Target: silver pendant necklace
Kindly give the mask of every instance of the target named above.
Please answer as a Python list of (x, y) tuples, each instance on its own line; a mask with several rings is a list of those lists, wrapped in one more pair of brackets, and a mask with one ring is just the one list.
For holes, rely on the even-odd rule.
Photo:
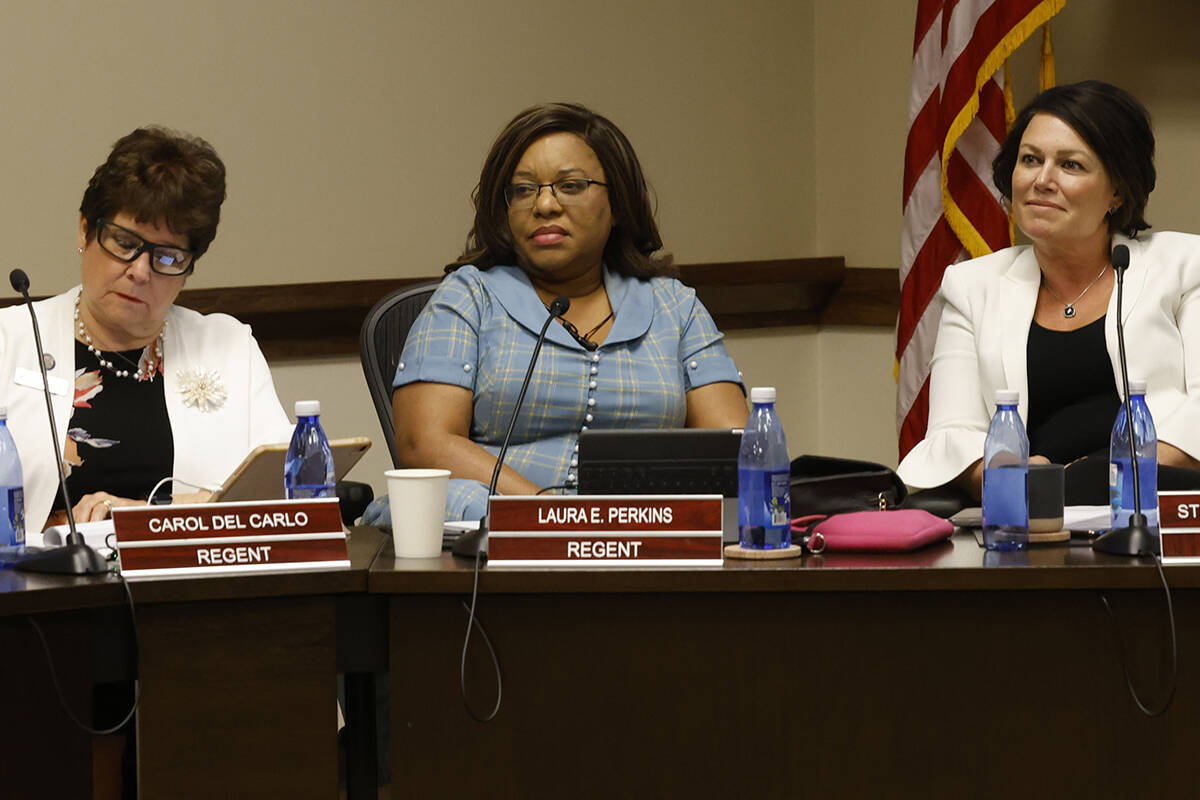
[(1043, 279), (1043, 283), (1054, 299), (1058, 302), (1064, 304), (1063, 314), (1065, 318), (1073, 318), (1076, 314), (1075, 306), (1092, 287), (1097, 283), (1107, 270), (1109, 265), (1105, 264), (1095, 278), (1072, 301), (1068, 302), (1063, 301)]

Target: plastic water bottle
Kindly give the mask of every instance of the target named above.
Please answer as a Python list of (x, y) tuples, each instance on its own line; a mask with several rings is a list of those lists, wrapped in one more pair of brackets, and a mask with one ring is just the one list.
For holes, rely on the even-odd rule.
[(6, 423), (7, 417), (7, 408), (0, 405), (0, 546), (23, 546), (25, 542), (25, 513), (23, 495), (23, 476), (17, 448)]
[(295, 405), (297, 424), (291, 440), (285, 463), (284, 478), (286, 497), (292, 499), (335, 496), (336, 476), (332, 453), (326, 435), (319, 422), (320, 401), (298, 401)]
[[(1155, 427), (1145, 399), (1146, 384), (1145, 380), (1129, 380), (1130, 403), (1133, 416), (1142, 512), (1146, 517), (1148, 527), (1154, 534), (1158, 533), (1159, 520), (1157, 498), (1157, 440)], [(1129, 442), (1129, 429), (1125, 404), (1122, 402), (1117, 414), (1110, 439), (1110, 492), (1111, 522), (1113, 529), (1127, 526), (1134, 511), (1134, 495)]]
[(791, 545), (790, 510), (790, 465), (784, 431), (774, 409), (776, 394), (775, 387), (753, 387), (750, 396), (754, 406), (743, 432), (738, 459), (739, 492), (738, 497), (739, 544), (744, 548), (761, 549), (787, 548)]
[(1017, 410), (1019, 392), (1015, 390), (997, 390), (995, 397), (997, 409), (991, 422), (985, 443), (983, 463), (984, 467), (982, 501), (984, 547), (990, 550), (1012, 550), (1025, 548), (1028, 541), (1029, 520), (1028, 507), (1028, 477), (1029, 443), (1025, 428)]

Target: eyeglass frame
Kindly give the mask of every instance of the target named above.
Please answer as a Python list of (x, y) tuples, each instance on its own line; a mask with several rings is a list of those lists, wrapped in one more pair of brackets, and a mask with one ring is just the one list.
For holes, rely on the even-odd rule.
[[(585, 177), (571, 176), (558, 179), (552, 182), (543, 184), (530, 181), (524, 181), (510, 184), (504, 188), (503, 193), (508, 208), (514, 208), (510, 192), (518, 186), (536, 186), (536, 192), (528, 206), (515, 206), (519, 210), (533, 207), (537, 204), (542, 189), (549, 187), (555, 200), (562, 203), (557, 193), (556, 184), (567, 182), (585, 182), (588, 186), (597, 185), (608, 188), (608, 183)], [(583, 192), (578, 195), (564, 195), (568, 197), (582, 196)]]
[[(103, 251), (114, 258), (125, 263), (134, 263), (142, 253), (149, 252), (149, 267), (153, 273), (167, 277), (185, 277), (193, 272), (197, 256), (194, 251), (177, 245), (153, 242), (143, 237), (136, 232), (117, 224), (111, 220), (100, 218), (97, 222), (97, 228), (96, 241)], [(101, 238), (105, 226), (110, 226), (132, 236), (141, 242), (131, 257), (127, 258), (112, 252), (104, 245)], [(155, 267), (155, 255), (154, 250), (158, 248), (169, 249), (185, 253), (191, 258), (186, 268), (180, 272), (165, 272)]]

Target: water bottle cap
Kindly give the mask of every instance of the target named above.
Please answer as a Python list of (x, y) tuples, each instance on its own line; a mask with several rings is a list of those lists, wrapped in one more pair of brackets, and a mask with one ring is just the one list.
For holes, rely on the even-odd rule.
[(775, 387), (751, 387), (750, 398), (752, 403), (774, 403), (776, 399), (776, 391)]
[(320, 414), (320, 401), (314, 400), (305, 400), (295, 402), (295, 413), (297, 417), (315, 416)]
[(1129, 379), (1129, 389), (1130, 395), (1143, 395), (1146, 393), (1147, 383), (1145, 380), (1135, 379)]
[(998, 405), (1013, 405), (1018, 404), (1020, 395), (1019, 390), (1009, 389), (1000, 389), (995, 392), (995, 403)]
[(0, 420), (7, 420), (7, 407), (0, 404)]

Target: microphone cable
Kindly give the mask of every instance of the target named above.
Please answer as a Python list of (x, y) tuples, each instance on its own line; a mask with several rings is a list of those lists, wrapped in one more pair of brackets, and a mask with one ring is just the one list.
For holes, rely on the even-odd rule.
[[(460, 604), (468, 613), (468, 621), (461, 652), (460, 667), (460, 689), (465, 709), (472, 719), (480, 723), (488, 723), (496, 717), (501, 706), (502, 694), (502, 675), (497, 655), (485, 630), (475, 615), (481, 559), (481, 551), (477, 551), (474, 562), (473, 575), (473, 586), (469, 607), (465, 600), (460, 600)], [(487, 648), (492, 660), (496, 678), (497, 693), (494, 708), (485, 716), (479, 716), (471, 706), (467, 693), (465, 668), (472, 627), (478, 630)]]
[(1105, 592), (1101, 590), (1098, 595), (1109, 617), (1116, 642), (1128, 690), (1139, 711), (1148, 717), (1156, 717), (1165, 713), (1171, 707), (1178, 683), (1178, 668), (1176, 627), (1170, 588), (1165, 577), (1161, 556), (1153, 555), (1154, 560), (1165, 594), (1171, 646), (1171, 663), (1169, 683), (1165, 700), (1160, 708), (1150, 709), (1142, 701), (1133, 683), (1129, 668), (1128, 655), (1122, 635), (1115, 616)]
[[(78, 728), (91, 735), (110, 735), (118, 732), (132, 720), (140, 704), (140, 683), (135, 676), (133, 680), (134, 694), (130, 709), (121, 721), (109, 728), (97, 729), (86, 724), (78, 718), (69, 705), (59, 680), (52, 655), (45, 635), (40, 625), (32, 615), (27, 615), (27, 619), (41, 643), (54, 688), (61, 707), (68, 717)], [(128, 581), (119, 571), (114, 570), (115, 575), (122, 585), (128, 605), (133, 644), (133, 663), (136, 667), (140, 659), (140, 644), (136, 622), (134, 602)]]
[[(91, 735), (110, 735), (118, 732), (132, 720), (140, 704), (140, 682), (134, 677), (134, 695), (130, 709), (119, 722), (108, 728), (98, 729), (85, 724), (70, 708), (57, 674), (53, 657), (43, 629), (32, 614), (26, 617), (40, 641), (52, 681), (60, 706), (69, 718), (78, 728)], [(105, 546), (109, 548), (111, 554), (107, 560), (119, 562), (112, 569), (111, 573), (119, 580), (124, 591), (129, 612), (133, 649), (133, 663), (136, 667), (140, 659), (140, 642), (136, 620), (135, 604), (127, 578), (120, 572), (118, 549), (108, 541), (116, 535), (111, 533), (106, 538)], [(153, 498), (164, 483), (173, 480), (197, 489), (209, 488), (188, 481), (167, 476), (157, 483), (149, 494), (148, 499)]]
[(536, 496), (541, 496), (548, 492), (552, 492), (558, 490), (568, 491), (577, 490), (577, 486), (570, 484), (556, 484), (558, 485), (553, 485), (542, 488), (538, 491)]
[[(465, 708), (469, 716), (477, 722), (484, 723), (490, 722), (498, 714), (502, 698), (502, 674), (497, 655), (489, 638), (475, 614), (481, 553), (477, 552), (474, 560), (472, 593), (469, 605), (465, 600), (459, 601), (464, 610), (468, 612), (468, 621), (460, 661), (460, 688)], [(478, 715), (468, 702), (465, 675), (467, 653), (472, 627), (477, 630), (482, 637), (491, 658), (496, 676), (497, 692), (495, 704), (490, 713), (485, 716)], [(542, 495), (546, 492), (562, 489), (574, 489), (572, 485), (560, 484), (545, 487), (539, 490), (537, 495)]]
[(214, 486), (194, 483), (190, 481), (172, 476), (167, 476), (158, 481), (154, 486), (148, 495), (147, 499), (148, 505), (155, 505), (154, 499), (157, 495), (159, 490), (165, 483), (170, 482), (180, 483), (196, 490), (214, 492)]

